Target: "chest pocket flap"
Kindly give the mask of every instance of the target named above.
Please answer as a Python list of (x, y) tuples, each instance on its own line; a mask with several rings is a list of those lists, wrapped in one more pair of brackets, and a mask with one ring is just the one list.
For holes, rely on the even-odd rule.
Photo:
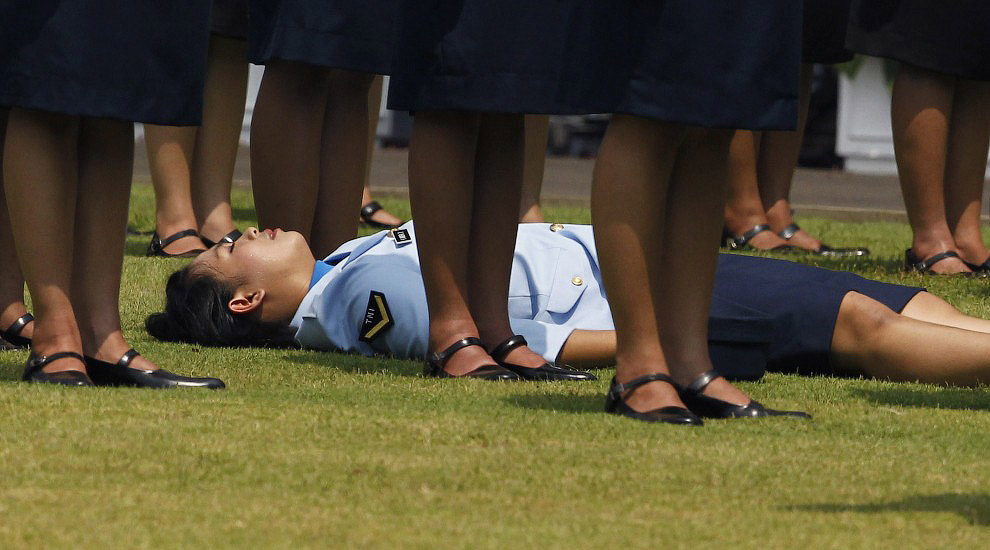
[(572, 253), (560, 253), (554, 274), (553, 281), (546, 308), (548, 312), (557, 314), (570, 312), (577, 304), (583, 294), (590, 285), (598, 286), (588, 268), (588, 263)]

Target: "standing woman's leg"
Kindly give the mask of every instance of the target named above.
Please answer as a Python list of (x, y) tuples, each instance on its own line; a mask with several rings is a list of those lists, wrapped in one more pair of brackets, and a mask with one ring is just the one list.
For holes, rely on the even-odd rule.
[[(3, 157), (8, 111), (0, 108), (0, 330), (5, 330), (9, 327), (20, 317), (26, 313), (24, 301), (24, 278), (18, 263), (3, 184)], [(20, 331), (20, 336), (30, 338), (33, 331), (33, 324), (29, 324)]]
[[(370, 184), (371, 166), (376, 146), (376, 137), (382, 101), (384, 76), (376, 75), (372, 83), (368, 96), (368, 123), (367, 160), (365, 166), (364, 185), (362, 193), (361, 206), (363, 207), (374, 201), (370, 191)], [(403, 221), (383, 208), (372, 213), (368, 220), (389, 226), (397, 226)], [(359, 221), (364, 222), (365, 218), (362, 212)]]
[(546, 155), (549, 126), (549, 115), (525, 115), (525, 151), (522, 181), (522, 194), (519, 217), (521, 222), (544, 222), (544, 216), (541, 206), (541, 192), (545, 169)]
[[(4, 158), (4, 182), (13, 233), (19, 260), (31, 295), (36, 318), (32, 347), (32, 353), (42, 356), (63, 352), (83, 353), (82, 344), (71, 300), (71, 275), (73, 271), (73, 254), (67, 253), (73, 249), (78, 176), (78, 144), (80, 121), (78, 117), (47, 112), (13, 108), (9, 115)], [(43, 370), (48, 373), (71, 370), (85, 372), (82, 361), (67, 357), (50, 362)]]
[(223, 37), (215, 34), (210, 37), (204, 98), (203, 120), (199, 128), (193, 153), (192, 174), (192, 202), (199, 231), (202, 236), (216, 242), (235, 228), (230, 203), (230, 191), (243, 121), (249, 66), (246, 59), (246, 40)]
[[(759, 146), (763, 133), (749, 130), (736, 130), (731, 140), (728, 173), (728, 197), (724, 211), (724, 226), (732, 236), (741, 236), (757, 226), (768, 224), (760, 193), (757, 164)], [(788, 244), (786, 240), (768, 229), (754, 234), (747, 244), (761, 250), (771, 250)]]
[[(145, 139), (151, 170), (156, 202), (155, 231), (158, 237), (164, 239), (178, 232), (198, 227), (193, 207), (191, 191), (191, 167), (198, 128), (194, 126), (185, 127), (162, 126), (145, 124)], [(197, 235), (189, 235), (178, 239), (164, 246), (162, 250), (169, 254), (182, 254), (203, 249), (203, 244)]]
[(962, 258), (969, 263), (979, 265), (989, 260), (990, 252), (983, 242), (980, 218), (987, 157), (990, 140), (990, 82), (958, 79), (955, 86), (949, 129), (944, 183), (946, 214), (949, 228)]
[[(327, 105), (326, 69), (313, 65), (272, 59), (266, 65), (252, 121), (251, 142), (252, 187), (260, 227), (299, 231), (309, 240), (312, 235), (313, 223), (320, 178), (321, 156), (321, 142), (324, 115)], [(312, 247), (315, 255), (327, 252)]]
[[(473, 182), (481, 116), (475, 113), (457, 112), (417, 112), (413, 128), (409, 156), (410, 203), (416, 221), (417, 243), (430, 317), (428, 350), (435, 352), (443, 350), (461, 338), (480, 335), (469, 308), (468, 265), (470, 250), (474, 196)], [(478, 346), (469, 346), (451, 356), (444, 369), (451, 375), (463, 375), (494, 361)], [(450, 216), (450, 212), (463, 212), (467, 215)]]
[[(957, 251), (946, 218), (945, 189), (944, 182), (949, 125), (952, 114), (955, 78), (930, 71), (903, 64), (894, 82), (891, 116), (895, 153), (904, 201), (913, 233), (912, 251), (919, 261), (945, 251)], [(959, 258), (946, 258), (930, 267), (936, 273), (969, 272), (967, 268)]]
[(357, 231), (353, 218), (354, 212), (360, 212), (362, 194), (368, 162), (369, 105), (368, 96), (375, 74), (336, 69), (330, 69), (327, 77), (328, 87), (327, 103), (323, 112), (319, 180), (310, 244), (317, 258), (356, 236)]

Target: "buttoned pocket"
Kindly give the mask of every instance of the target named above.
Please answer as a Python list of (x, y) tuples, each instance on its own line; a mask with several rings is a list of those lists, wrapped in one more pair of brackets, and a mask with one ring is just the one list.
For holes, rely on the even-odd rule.
[(552, 314), (560, 314), (570, 312), (575, 307), (588, 286), (594, 284), (593, 274), (589, 272), (587, 260), (573, 254), (564, 253), (559, 254), (552, 285), (546, 306), (546, 310)]

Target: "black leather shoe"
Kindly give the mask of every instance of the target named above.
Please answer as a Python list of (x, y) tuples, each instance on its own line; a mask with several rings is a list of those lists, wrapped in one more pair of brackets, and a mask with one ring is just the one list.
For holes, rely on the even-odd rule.
[(39, 356), (32, 352), (27, 360), (22, 378), (23, 381), (34, 383), (48, 383), (74, 387), (89, 386), (94, 385), (86, 373), (75, 371), (65, 371), (53, 373), (47, 373), (42, 370), (47, 364), (60, 359), (73, 358), (84, 361), (83, 356), (73, 352), (60, 352), (45, 356)]
[(26, 313), (17, 319), (5, 330), (0, 330), (0, 339), (9, 343), (12, 347), (7, 349), (26, 349), (30, 347), (31, 343), (31, 339), (24, 337), (20, 335), (26, 325), (34, 320), (34, 316), (30, 313)]
[(527, 380), (547, 381), (558, 380), (584, 381), (597, 380), (597, 377), (590, 373), (558, 366), (545, 361), (540, 367), (531, 368), (506, 362), (505, 358), (514, 349), (528, 344), (524, 337), (520, 335), (514, 335), (494, 348), (490, 354), (500, 366), (514, 373)]
[[(867, 256), (871, 253), (867, 247), (834, 248), (828, 245), (821, 243), (818, 249), (812, 250), (808, 250), (809, 253), (826, 257), (860, 257)], [(788, 241), (801, 229), (797, 224), (791, 223), (778, 233), (779, 236)]]
[(202, 248), (198, 248), (181, 253), (175, 254), (169, 253), (164, 250), (168, 245), (182, 238), (193, 236), (199, 237), (198, 232), (194, 229), (187, 229), (175, 233), (164, 238), (159, 237), (158, 232), (154, 232), (146, 252), (146, 256), (151, 257), (155, 256), (159, 257), (176, 258), (190, 258), (198, 256), (201, 253), (206, 251)]
[(703, 420), (686, 408), (675, 406), (669, 406), (643, 412), (637, 411), (628, 406), (622, 397), (622, 393), (628, 390), (631, 392), (650, 381), (665, 381), (679, 390), (677, 384), (668, 376), (659, 372), (634, 379), (627, 383), (619, 384), (614, 376), (606, 396), (605, 411), (609, 413), (616, 414), (647, 422), (664, 423), (692, 426), (703, 426)]
[(197, 378), (178, 375), (163, 369), (148, 371), (129, 367), (130, 362), (140, 353), (131, 348), (114, 364), (106, 362), (90, 357), (84, 358), (87, 370), (96, 386), (125, 386), (155, 388), (159, 389), (179, 387), (188, 387), (214, 389), (221, 389), (226, 388), (224, 382), (216, 378)]
[(209, 249), (218, 244), (228, 244), (233, 243), (243, 235), (242, 232), (235, 228), (227, 234), (222, 237), (217, 241), (213, 241), (200, 235), (201, 240)]
[(483, 341), (476, 337), (467, 337), (455, 342), (445, 350), (429, 355), (424, 369), (424, 376), (428, 377), (449, 378), (478, 378), (495, 381), (512, 381), (521, 379), (518, 375), (498, 365), (484, 365), (463, 375), (454, 376), (444, 371), (444, 366), (451, 356), (458, 351), (469, 346), (480, 346), (484, 349)]
[(722, 242), (722, 246), (734, 251), (751, 251), (774, 252), (787, 253), (796, 252), (796, 248), (791, 245), (781, 245), (768, 249), (763, 249), (757, 248), (749, 244), (750, 240), (758, 234), (767, 231), (772, 231), (768, 224), (760, 224), (753, 227), (741, 235), (734, 235), (727, 228), (723, 228)]
[(722, 376), (715, 371), (711, 370), (703, 374), (685, 388), (679, 390), (679, 395), (691, 411), (703, 418), (746, 418), (779, 416), (811, 418), (810, 414), (800, 411), (785, 411), (770, 409), (753, 399), (746, 405), (735, 404), (702, 394), (705, 387), (714, 380)]

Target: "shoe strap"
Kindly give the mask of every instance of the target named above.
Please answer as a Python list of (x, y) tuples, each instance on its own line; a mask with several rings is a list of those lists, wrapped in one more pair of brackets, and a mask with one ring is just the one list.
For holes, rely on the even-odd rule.
[(41, 369), (50, 363), (63, 358), (75, 358), (85, 363), (84, 357), (78, 353), (65, 351), (67, 352), (59, 352), (49, 355), (40, 356), (32, 354), (28, 361), (28, 369), (37, 370)]
[(443, 351), (431, 353), (429, 357), (429, 361), (442, 368), (453, 354), (462, 349), (469, 346), (481, 346), (484, 350), (484, 345), (480, 338), (476, 337), (465, 337), (455, 342)]
[(156, 238), (152, 240), (152, 244), (157, 246), (159, 248), (163, 249), (172, 243), (182, 238), (193, 236), (198, 236), (198, 232), (194, 229), (187, 229), (175, 233), (166, 237), (163, 239), (156, 234)]
[(522, 335), (514, 335), (498, 345), (489, 352), (490, 356), (498, 362), (502, 362), (511, 351), (519, 347), (528, 345), (528, 343)]
[(17, 319), (4, 331), (5, 335), (12, 336), (19, 336), (21, 332), (25, 327), (26, 325), (34, 320), (34, 316), (30, 313), (26, 313)]
[(654, 381), (662, 381), (671, 384), (676, 390), (680, 390), (679, 385), (668, 375), (660, 373), (653, 373), (651, 374), (636, 378), (626, 383), (618, 383), (614, 377), (608, 392), (608, 396), (612, 399), (621, 400), (621, 394), (626, 391), (633, 391), (645, 384)]
[(770, 230), (770, 226), (767, 224), (758, 224), (742, 234), (741, 236), (731, 238), (731, 243), (734, 248), (740, 248), (746, 246), (753, 237), (762, 232)]
[(218, 243), (232, 244), (244, 234), (241, 231), (235, 228), (220, 239)]
[(367, 219), (374, 215), (378, 211), (384, 209), (378, 202), (373, 200), (362, 206), (360, 212), (361, 216)]
[(114, 364), (117, 366), (123, 368), (127, 368), (130, 364), (134, 358), (140, 355), (135, 349), (131, 348), (123, 354), (121, 358)]
[(915, 262), (915, 268), (920, 271), (927, 271), (935, 264), (942, 260), (949, 258), (958, 258), (959, 256), (955, 251), (945, 251), (929, 257), (929, 258)]
[(777, 234), (785, 240), (789, 240), (801, 229), (796, 223), (792, 223), (788, 225)]
[(704, 389), (708, 385), (713, 381), (722, 376), (715, 370), (711, 370), (702, 374), (683, 389), (683, 392), (690, 395), (700, 395)]

